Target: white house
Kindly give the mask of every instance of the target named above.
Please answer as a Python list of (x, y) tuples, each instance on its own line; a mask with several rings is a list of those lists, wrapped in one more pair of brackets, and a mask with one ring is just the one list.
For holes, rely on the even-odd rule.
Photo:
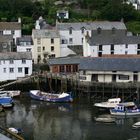
[[(87, 34), (90, 36), (91, 36), (91, 31), (95, 31), (96, 33), (96, 34), (102, 30), (108, 31), (109, 30), (111, 31), (118, 30), (119, 33), (120, 31), (122, 35), (126, 34), (127, 30), (125, 24), (122, 22), (118, 22), (100, 21), (96, 21), (94, 22), (87, 22), (69, 23), (56, 23), (56, 27), (58, 30), (60, 34), (61, 42), (61, 56), (67, 56), (71, 54), (76, 54), (74, 50), (78, 47), (79, 50), (82, 50), (83, 48), (84, 35)], [(74, 49), (72, 49), (73, 47)]]
[(17, 52), (32, 52), (33, 45), (33, 41), (31, 36), (25, 36), (17, 38), (16, 47), (17, 45)]
[(91, 35), (92, 36), (87, 35), (85, 36), (83, 46), (83, 56), (86, 57), (101, 57), (105, 55), (140, 55), (140, 36), (131, 36), (123, 35), (122, 32), (118, 32), (118, 31), (114, 29), (114, 30), (112, 33), (111, 31), (105, 32), (100, 29), (100, 33), (96, 35), (94, 34), (94, 30)]
[(107, 82), (105, 83), (114, 82), (140, 82), (140, 58), (103, 58), (99, 57), (97, 58), (87, 58), (81, 59), (79, 67), (80, 79), (80, 81), (97, 82)]
[(16, 43), (16, 39), (17, 37), (21, 37), (21, 20), (22, 19), (18, 18), (18, 22), (0, 22), (0, 35), (12, 35), (13, 37), (14, 43)]
[(26, 76), (30, 76), (32, 73), (32, 56), (30, 52), (22, 53), (24, 52), (19, 53), (13, 52), (8, 52), (6, 53), (0, 53), (0, 72), (1, 76), (0, 77), (0, 81), (12, 80), (16, 80), (17, 78), (21, 78)]

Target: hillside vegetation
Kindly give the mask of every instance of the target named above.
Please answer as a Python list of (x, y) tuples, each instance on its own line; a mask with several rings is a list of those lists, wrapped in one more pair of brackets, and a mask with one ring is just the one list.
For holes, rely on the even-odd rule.
[(140, 33), (140, 11), (135, 10), (133, 6), (131, 4), (127, 4), (126, 1), (128, 0), (62, 0), (61, 3), (56, 3), (59, 1), (53, 0), (44, 0), (40, 1), (26, 0), (0, 0), (0, 20), (3, 21), (13, 21), (17, 20), (18, 16), (22, 18), (22, 22), (23, 34), (31, 34), (31, 31), (34, 26), (35, 21), (39, 16), (43, 16), (49, 24), (55, 25), (56, 17), (56, 11), (58, 10), (65, 9), (69, 11), (70, 17), (67, 21), (66, 19), (65, 22), (86, 21), (104, 20), (115, 21), (119, 21), (123, 19), (127, 26), (129, 30), (133, 32), (134, 33)]

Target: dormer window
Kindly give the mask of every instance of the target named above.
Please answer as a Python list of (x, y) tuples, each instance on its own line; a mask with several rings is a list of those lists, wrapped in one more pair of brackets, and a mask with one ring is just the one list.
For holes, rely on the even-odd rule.
[(82, 27), (81, 30), (82, 35), (83, 34), (85, 30), (85, 27)]
[(116, 34), (115, 33), (116, 30), (114, 26), (112, 29), (112, 34)]
[(99, 26), (97, 29), (97, 33), (100, 34), (101, 34), (101, 28)]
[(70, 27), (69, 30), (69, 34), (72, 34), (72, 27)]

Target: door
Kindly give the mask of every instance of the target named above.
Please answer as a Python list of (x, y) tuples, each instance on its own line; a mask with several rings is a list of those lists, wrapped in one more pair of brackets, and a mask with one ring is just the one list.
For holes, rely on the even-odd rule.
[(29, 71), (29, 68), (27, 67), (25, 67), (25, 75), (28, 75)]

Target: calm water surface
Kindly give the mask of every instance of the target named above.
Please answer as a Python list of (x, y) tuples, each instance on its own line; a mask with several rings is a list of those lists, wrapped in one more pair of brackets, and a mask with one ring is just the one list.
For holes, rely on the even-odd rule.
[(32, 100), (26, 95), (24, 95), (20, 98), (15, 100), (15, 105), (13, 109), (6, 110), (5, 115), (0, 114), (0, 122), (1, 126), (6, 127), (18, 127), (23, 129), (23, 135), (26, 140), (140, 140), (140, 130), (133, 130), (131, 126), (134, 122), (140, 121), (140, 117), (130, 118), (124, 119), (122, 118), (116, 119), (116, 123), (109, 124), (101, 123), (97, 123), (93, 118), (98, 117), (99, 113), (97, 109), (93, 107), (93, 104), (88, 101), (76, 101), (71, 104), (53, 103), (49, 103)]

